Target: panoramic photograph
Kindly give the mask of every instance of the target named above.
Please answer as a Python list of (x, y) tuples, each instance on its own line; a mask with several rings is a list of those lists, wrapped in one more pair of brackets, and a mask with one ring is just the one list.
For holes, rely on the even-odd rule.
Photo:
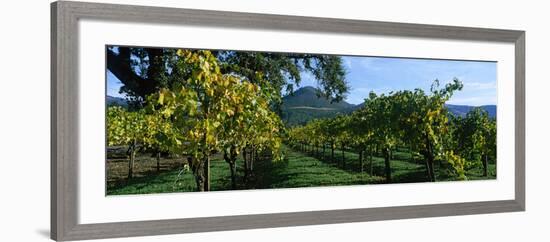
[(218, 191), (432, 182), (466, 182), (474, 180), (494, 180), (497, 176), (496, 138), (497, 134), (497, 62), (485, 61), (338, 55), (222, 50), (160, 48), (106, 45), (106, 161), (106, 195)]

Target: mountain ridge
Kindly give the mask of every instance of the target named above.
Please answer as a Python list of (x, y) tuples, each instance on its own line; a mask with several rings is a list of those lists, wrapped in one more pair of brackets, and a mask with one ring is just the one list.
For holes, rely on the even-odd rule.
[(115, 106), (128, 107), (128, 103), (126, 99), (119, 97), (115, 97), (107, 95), (106, 96), (106, 105), (109, 106)]
[(338, 102), (331, 102), (331, 100), (327, 98), (322, 96), (319, 90), (311, 86), (306, 86), (298, 89), (291, 94), (287, 95), (283, 97), (283, 104), (290, 107), (301, 106), (314, 107), (321, 108), (319, 107), (328, 108), (350, 108), (356, 105), (351, 104), (344, 101)]

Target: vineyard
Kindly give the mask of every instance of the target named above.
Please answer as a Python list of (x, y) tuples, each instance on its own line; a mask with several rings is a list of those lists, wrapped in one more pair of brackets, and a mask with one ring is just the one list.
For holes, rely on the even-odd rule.
[[(436, 81), (432, 86), (432, 92), (429, 96), (421, 90), (396, 92), (387, 96), (383, 95), (379, 96), (373, 93), (367, 98), (364, 107), (348, 115), (329, 119), (315, 120), (304, 126), (292, 128), (289, 132), (288, 139), (291, 146), (302, 151), (309, 150), (317, 154), (321, 151), (323, 155), (329, 148), (331, 160), (335, 160), (335, 150), (338, 146), (342, 151), (349, 149), (359, 154), (360, 172), (364, 171), (366, 162), (372, 175), (372, 156), (381, 156), (384, 160), (384, 174), (386, 183), (392, 183), (391, 159), (398, 148), (406, 147), (413, 161), (418, 154), (424, 160), (427, 179), (433, 182), (437, 180), (434, 163), (438, 160), (440, 168), (443, 162), (449, 165), (458, 180), (467, 180), (466, 171), (479, 165), (483, 166), (483, 176), (488, 176), (489, 159), (496, 162), (496, 121), (490, 119), (487, 114), (479, 109), (475, 109), (462, 118), (450, 115), (443, 104), (452, 96), (453, 92), (459, 91), (463, 86), (456, 78), (453, 83), (449, 83), (443, 89), (437, 89), (440, 84)], [(342, 168), (346, 167), (345, 153), (343, 152), (339, 164)]]
[[(112, 105), (107, 107), (107, 195), (125, 194), (300, 187), (489, 179), (496, 177), (496, 119), (480, 108), (475, 108), (463, 116), (452, 115), (444, 104), (464, 86), (458, 79), (442, 86), (435, 80), (429, 92), (418, 89), (379, 94), (370, 93), (362, 106), (347, 112), (331, 111), (330, 115), (319, 115), (299, 119), (301, 124), (284, 122), (280, 115), (284, 102), (280, 94), (288, 79), (299, 81), (298, 69), (310, 70), (323, 86), (322, 95), (332, 97), (329, 103), (342, 101), (347, 90), (340, 58), (333, 56), (286, 55), (266, 55), (196, 50), (149, 50), (146, 57), (140, 48), (132, 53), (121, 47), (112, 58), (124, 55), (141, 56), (143, 62), (134, 63), (132, 73), (139, 73), (135, 79), (155, 77), (156, 85), (145, 82), (138, 88), (135, 83), (127, 82), (124, 90), (130, 97), (131, 105)], [(313, 110), (333, 110), (326, 108), (313, 108)]]

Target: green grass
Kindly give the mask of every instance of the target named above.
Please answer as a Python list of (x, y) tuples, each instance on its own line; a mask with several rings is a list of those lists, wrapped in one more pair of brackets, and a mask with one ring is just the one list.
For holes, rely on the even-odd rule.
[[(152, 174), (145, 176), (132, 179), (125, 184), (122, 184), (109, 188), (107, 194), (110, 195), (133, 194), (165, 193), (176, 192), (185, 192), (196, 191), (196, 186), (194, 177), (191, 171), (185, 171), (182, 168), (174, 170), (160, 173), (161, 174)], [(215, 159), (211, 163), (211, 190), (215, 191), (224, 190), (230, 190), (231, 186), (230, 179), (230, 174), (228, 166), (223, 160)], [(238, 177), (242, 177), (242, 170), (239, 166), (238, 171)], [(241, 189), (243, 184), (238, 184)], [(237, 162), (242, 163), (242, 161)]]
[[(393, 157), (390, 161), (392, 179), (392, 183), (405, 183), (428, 182), (424, 160), (419, 157), (415, 157), (415, 159), (411, 159), (411, 154), (407, 151), (399, 150), (394, 152)], [(339, 149), (335, 149), (334, 160), (332, 160), (330, 149), (327, 148), (324, 154), (313, 152), (307, 152), (307, 155), (314, 156), (325, 162), (341, 165), (337, 166), (342, 170), (342, 151)], [(478, 167), (469, 170), (465, 173), (469, 180), (483, 180), (496, 178), (496, 164), (489, 164), (488, 170), (489, 176), (484, 178), (482, 168)], [(440, 165), (438, 161), (434, 165), (437, 181), (456, 181), (456, 175), (449, 172), (452, 168), (445, 164)], [(345, 165), (344, 169), (348, 172), (357, 172), (361, 170), (359, 160), (359, 156), (356, 152), (345, 151)], [(385, 167), (384, 158), (373, 156), (372, 175), (377, 176), (384, 176), (384, 171)], [(364, 171), (370, 173), (370, 165), (364, 157)]]
[[(371, 176), (370, 164), (365, 160), (364, 164), (364, 172), (361, 172), (357, 153), (345, 151), (346, 164), (343, 168), (341, 161), (342, 154), (340, 150), (335, 150), (335, 160), (331, 160), (329, 148), (325, 151), (325, 155), (318, 154), (314, 155), (310, 153), (306, 154), (283, 146), (286, 157), (285, 160), (276, 162), (266, 161), (258, 161), (255, 165), (254, 175), (245, 185), (243, 178), (242, 160), (237, 160), (237, 189), (259, 189), (309, 187), (370, 184), (384, 183), (384, 160), (379, 157), (373, 157), (372, 172)], [(108, 195), (184, 192), (197, 191), (193, 175), (190, 171), (182, 172), (180, 168), (173, 168), (159, 173), (149, 173), (124, 182), (120, 182), (108, 187)], [(393, 183), (427, 182), (424, 163), (420, 160), (412, 161), (408, 152), (395, 152), (391, 165)], [(228, 165), (217, 154), (211, 161), (211, 191), (232, 190)], [(437, 181), (446, 181), (455, 180), (455, 176), (449, 172), (447, 167), (440, 167), (436, 163)], [(488, 179), (481, 176), (482, 169), (474, 169), (467, 172), (469, 180)], [(496, 165), (489, 165), (489, 179), (494, 179), (496, 175)]]
[(383, 178), (378, 176), (371, 176), (366, 173), (354, 172), (341, 169), (334, 164), (324, 162), (314, 157), (306, 156), (299, 152), (288, 149), (286, 151), (287, 159), (274, 163), (263, 163), (258, 167), (261, 173), (265, 175), (259, 184), (261, 188), (278, 188), (301, 187), (331, 186), (344, 185), (383, 183)]

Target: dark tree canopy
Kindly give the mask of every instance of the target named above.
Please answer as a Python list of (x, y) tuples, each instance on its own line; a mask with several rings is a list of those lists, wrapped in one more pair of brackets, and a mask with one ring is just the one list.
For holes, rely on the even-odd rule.
[(115, 48), (111, 47), (107, 49), (107, 67), (123, 84), (119, 93), (125, 93), (133, 105), (141, 105), (144, 101), (146, 96), (151, 94), (157, 91), (161, 88), (169, 85), (169, 78), (174, 72), (170, 71), (174, 63), (168, 59), (174, 56), (174, 51), (152, 48), (131, 48), (121, 47)]
[[(212, 51), (220, 62), (222, 72), (239, 75), (253, 83), (257, 83), (260, 80), (267, 80), (275, 92), (280, 96), (285, 92), (292, 93), (294, 89), (300, 85), (302, 72), (309, 72), (316, 78), (321, 97), (325, 96), (336, 102), (344, 99), (349, 88), (345, 78), (346, 73), (340, 57), (331, 55), (296, 54), (292, 53), (275, 53), (228, 51)], [(185, 70), (175, 68), (178, 60), (175, 49), (147, 48), (121, 47), (107, 47), (107, 68), (123, 83), (120, 92), (126, 94), (133, 105), (142, 106), (146, 96), (156, 92), (163, 87), (171, 87), (173, 83), (189, 75)]]

